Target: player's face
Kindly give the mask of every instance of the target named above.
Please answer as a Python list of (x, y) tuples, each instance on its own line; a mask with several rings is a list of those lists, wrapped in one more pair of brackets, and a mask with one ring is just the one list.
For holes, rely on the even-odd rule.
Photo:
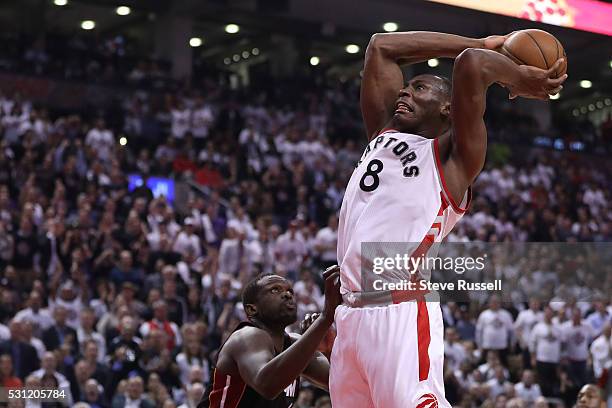
[(585, 385), (580, 391), (578, 395), (576, 407), (579, 408), (598, 408), (602, 406), (602, 401), (599, 395), (599, 392), (594, 385)]
[(429, 75), (420, 75), (415, 77), (408, 82), (406, 87), (401, 90), (398, 95), (393, 116), (393, 122), (398, 131), (407, 132), (414, 132), (420, 129), (423, 125), (430, 124), (436, 124), (440, 122), (442, 118), (441, 114), (443, 99), (439, 81), (436, 77)]
[(270, 322), (287, 326), (293, 323), (297, 320), (297, 307), (292, 286), (290, 282), (279, 276), (267, 276), (260, 281), (261, 288), (257, 306), (258, 315), (261, 320), (265, 322)]

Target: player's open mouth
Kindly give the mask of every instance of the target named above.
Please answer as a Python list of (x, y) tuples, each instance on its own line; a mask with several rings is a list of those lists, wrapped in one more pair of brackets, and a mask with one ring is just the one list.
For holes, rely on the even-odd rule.
[(396, 109), (395, 113), (413, 113), (414, 111), (414, 109), (409, 105), (401, 101), (396, 104)]
[(287, 308), (292, 310), (296, 308), (296, 304), (294, 303), (286, 303), (284, 304)]

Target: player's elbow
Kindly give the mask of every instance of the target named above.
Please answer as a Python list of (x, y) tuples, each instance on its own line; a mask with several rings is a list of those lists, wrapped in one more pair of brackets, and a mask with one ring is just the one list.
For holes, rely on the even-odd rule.
[(474, 75), (480, 71), (479, 67), (482, 62), (482, 55), (481, 50), (474, 48), (468, 48), (459, 54), (455, 60), (453, 74), (453, 76), (458, 75)]
[(366, 57), (374, 55), (385, 56), (383, 57), (390, 56), (392, 53), (394, 48), (392, 42), (392, 38), (390, 33), (375, 33), (371, 37), (366, 50)]

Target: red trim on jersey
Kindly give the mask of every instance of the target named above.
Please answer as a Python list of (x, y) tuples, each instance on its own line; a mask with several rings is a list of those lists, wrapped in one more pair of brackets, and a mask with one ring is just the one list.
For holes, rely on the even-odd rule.
[(448, 188), (445, 180), (444, 173), (440, 157), (439, 150), (439, 139), (435, 138), (433, 143), (434, 153), (436, 166), (439, 174), (443, 189), (452, 207), (456, 212), (461, 213), (465, 213), (469, 207), (471, 202), (471, 186), (468, 187), (467, 194), (468, 198), (465, 208), (461, 208), (455, 201)]
[(246, 385), (240, 377), (232, 377), (222, 373), (215, 369), (213, 376), (213, 386), (209, 396), (209, 408), (236, 408), (238, 405), (246, 388)]
[(429, 319), (427, 306), (425, 300), (423, 298), (417, 302), (418, 309), (417, 314), (417, 331), (418, 351), (419, 373), (419, 381), (427, 380), (430, 369), (430, 361), (428, 351), (431, 339)]

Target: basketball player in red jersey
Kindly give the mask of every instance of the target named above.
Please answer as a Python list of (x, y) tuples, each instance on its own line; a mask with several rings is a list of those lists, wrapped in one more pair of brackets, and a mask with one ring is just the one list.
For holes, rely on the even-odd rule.
[[(406, 253), (413, 257), (430, 256), (435, 244), (441, 242), (468, 208), (471, 196), (469, 187), (484, 165), (488, 137), (483, 119), (487, 88), (496, 82), (509, 89), (511, 98), (518, 96), (543, 99), (560, 91), (566, 75), (556, 79), (555, 74), (563, 62), (559, 60), (549, 70), (517, 65), (499, 51), (506, 37), (494, 36), (481, 40), (434, 32), (374, 34), (367, 49), (361, 89), (361, 108), (369, 142), (348, 183), (341, 208), (338, 232), (338, 254), (343, 302), (336, 310), (335, 319), (337, 334), (331, 357), (330, 392), (334, 408), (421, 408), (450, 407), (444, 396), (443, 367), (443, 324), (439, 303), (425, 301), (424, 295), (386, 289), (375, 281), (380, 275), (391, 279), (391, 283), (410, 279), (410, 274), (398, 269), (368, 270), (380, 254), (363, 243), (378, 243), (383, 255), (389, 243), (415, 244)], [(433, 75), (419, 75), (405, 83), (400, 66), (441, 57), (455, 58), (452, 83), (447, 79)]]
[(297, 306), (295, 302), (291, 283), (281, 276), (269, 274), (258, 276), (246, 286), (243, 295), (243, 302), (249, 321), (241, 323), (221, 348), (214, 373), (212, 389), (207, 391), (198, 408), (286, 408), (291, 407), (299, 391), (299, 377), (304, 375), (311, 383), (328, 390), (329, 363), (326, 357), (316, 350), (331, 326), (335, 309), (341, 301), (339, 290), (339, 268), (335, 266), (327, 269), (323, 275), (325, 282), (325, 304), (323, 312), (313, 321), (308, 322), (309, 326), (302, 336), (291, 337), (284, 332), (286, 327), (297, 321)]

